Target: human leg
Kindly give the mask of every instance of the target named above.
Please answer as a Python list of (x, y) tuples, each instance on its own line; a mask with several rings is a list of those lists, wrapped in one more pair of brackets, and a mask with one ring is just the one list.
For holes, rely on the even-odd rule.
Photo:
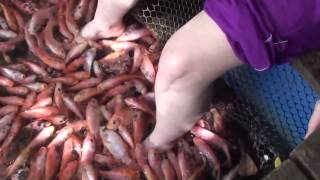
[(160, 60), (159, 68), (156, 80), (155, 90), (157, 111), (156, 117), (157, 123), (154, 130), (145, 143), (149, 146), (163, 147), (192, 128), (198, 115), (206, 108), (206, 102), (208, 95), (207, 90), (211, 82), (228, 70), (241, 64), (234, 54), (224, 34), (217, 25), (205, 12), (201, 12), (172, 36), (163, 50)]

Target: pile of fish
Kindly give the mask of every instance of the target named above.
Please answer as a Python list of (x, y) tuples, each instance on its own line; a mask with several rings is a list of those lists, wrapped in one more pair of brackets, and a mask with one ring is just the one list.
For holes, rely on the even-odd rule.
[(73, 179), (138, 179), (193, 180), (210, 178), (215, 179), (231, 179), (239, 174), (239, 161), (233, 158), (233, 153), (237, 148), (224, 138), (223, 120), (217, 111), (213, 111), (201, 118), (191, 131), (179, 139), (173, 148), (165, 152), (144, 147), (143, 142), (155, 125), (155, 108), (153, 88), (160, 52), (159, 41), (152, 31), (137, 23), (128, 25), (124, 33), (118, 37), (94, 41), (85, 39), (80, 34), (81, 28), (93, 18), (97, 0), (59, 0), (55, 1), (25, 0), (0, 0), (0, 55), (2, 64), (0, 68), (0, 179), (26, 179), (30, 180), (43, 179), (47, 180), (58, 179), (62, 180)]

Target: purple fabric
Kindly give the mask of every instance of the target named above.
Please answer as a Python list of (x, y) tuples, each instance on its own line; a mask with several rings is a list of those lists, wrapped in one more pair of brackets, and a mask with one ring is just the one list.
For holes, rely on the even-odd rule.
[(314, 49), (320, 48), (320, 0), (257, 0), (207, 0), (205, 4), (205, 10), (210, 17), (214, 20), (225, 33), (235, 53), (241, 61), (249, 64), (255, 69), (261, 71), (271, 68), (275, 64), (279, 64), (289, 62), (293, 56), (300, 55)]

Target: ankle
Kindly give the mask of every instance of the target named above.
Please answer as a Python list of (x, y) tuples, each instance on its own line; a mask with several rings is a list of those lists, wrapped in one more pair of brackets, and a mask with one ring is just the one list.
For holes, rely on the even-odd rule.
[(93, 19), (93, 21), (92, 21), (95, 25), (98, 30), (101, 31), (118, 31), (124, 29), (124, 25), (121, 18), (121, 20), (117, 20), (111, 21), (113, 20), (108, 20), (97, 18), (98, 19)]

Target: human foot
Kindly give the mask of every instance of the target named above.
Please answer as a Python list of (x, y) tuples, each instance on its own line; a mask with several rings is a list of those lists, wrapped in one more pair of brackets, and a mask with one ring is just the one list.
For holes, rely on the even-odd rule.
[(114, 24), (115, 25), (105, 25), (104, 23), (100, 23), (94, 20), (93, 20), (90, 22), (82, 29), (81, 34), (84, 38), (90, 39), (94, 40), (107, 38), (116, 37), (120, 36), (124, 31), (125, 30), (125, 26), (122, 23), (122, 22)]
[(308, 128), (307, 132), (305, 136), (305, 139), (309, 137), (316, 129), (320, 128), (320, 101), (317, 101), (316, 106), (315, 104), (314, 112), (313, 112), (311, 117), (309, 121)]
[(155, 142), (151, 140), (150, 136), (146, 138), (143, 143), (146, 148), (148, 149), (155, 148), (161, 151), (165, 151), (171, 148), (172, 148), (172, 143), (161, 143), (163, 144), (159, 143), (161, 144), (155, 143)]

